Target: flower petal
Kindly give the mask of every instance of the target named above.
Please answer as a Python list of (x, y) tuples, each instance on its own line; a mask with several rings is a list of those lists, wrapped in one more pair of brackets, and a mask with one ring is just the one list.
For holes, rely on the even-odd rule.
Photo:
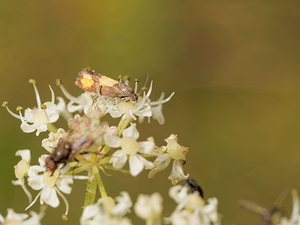
[(53, 207), (54, 208), (58, 207), (59, 203), (59, 198), (58, 200), (57, 194), (55, 190), (55, 188), (49, 188), (45, 187), (42, 191), (40, 201), (41, 206), (44, 202), (45, 203)]
[(120, 139), (121, 141), (120, 137), (114, 135), (106, 134), (105, 133), (104, 138), (105, 144), (113, 148), (121, 147), (120, 146)]
[(153, 152), (155, 146), (154, 139), (153, 137), (149, 137), (147, 140), (147, 141), (142, 142), (138, 142), (139, 150), (138, 152), (141, 153), (147, 154), (152, 156)]
[(169, 181), (170, 179), (173, 185), (174, 185), (178, 183), (180, 181), (188, 178), (189, 176), (189, 174), (185, 175), (184, 174), (182, 166), (180, 161), (174, 160), (171, 173), (169, 177), (168, 176)]
[(121, 169), (119, 168), (122, 168), (124, 166), (127, 160), (127, 155), (124, 151), (120, 150), (116, 150), (118, 151), (114, 152), (110, 160), (110, 162), (113, 166), (113, 167)]
[(24, 149), (26, 150), (19, 150), (14, 154), (17, 156), (21, 156), (22, 159), (27, 161), (29, 163), (31, 159), (30, 152), (30, 150), (28, 149)]
[(136, 123), (132, 123), (131, 126), (124, 130), (122, 133), (123, 136), (128, 136), (134, 138), (136, 140), (138, 139), (139, 135), (139, 133), (136, 128)]

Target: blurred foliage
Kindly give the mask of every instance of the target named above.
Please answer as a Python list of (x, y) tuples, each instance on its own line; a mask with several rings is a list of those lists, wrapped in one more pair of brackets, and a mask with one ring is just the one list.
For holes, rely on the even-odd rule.
[[(116, 78), (121, 74), (144, 81), (147, 74), (154, 80), (153, 98), (157, 98), (163, 90), (167, 94), (176, 91), (175, 97), (164, 108), (166, 124), (161, 127), (154, 121), (140, 126), (142, 138), (153, 136), (158, 144), (163, 144), (163, 139), (174, 133), (178, 134), (179, 143), (190, 148), (185, 170), (202, 185), (206, 197), (216, 196), (219, 200), (219, 210), (223, 215), (223, 224), (259, 224), (259, 217), (239, 209), (236, 201), (246, 198), (270, 207), (280, 193), (287, 187), (296, 187), (299, 191), (300, 133), (300, 75), (300, 10), (299, 1), (255, 0), (250, 2), (213, 0), (209, 1), (113, 1), (47, 1), (30, 0), (26, 1), (2, 1), (0, 11), (0, 71), (1, 75), (0, 90), (1, 101), (8, 100), (12, 110), (19, 105), (30, 107), (35, 106), (35, 97), (28, 79), (35, 78), (43, 101), (50, 100), (49, 83), (54, 87), (56, 78), (62, 79), (66, 88), (75, 95), (82, 93), (74, 84), (76, 75), (83, 68), (88, 66), (103, 74)], [(40, 145), (45, 135), (23, 134), (19, 128), (20, 122), (9, 115), (3, 108), (0, 112), (1, 139), (0, 146), (0, 212), (6, 216), (6, 208), (12, 208), (21, 213), (27, 205), (26, 199), (20, 187), (15, 187), (10, 183), (14, 176), (13, 166), (20, 159), (14, 156), (16, 150), (29, 148), (32, 152), (32, 164), (36, 164), (38, 155), (45, 152)], [(173, 202), (166, 197), (170, 184), (167, 180), (168, 170), (151, 180), (146, 179), (146, 172), (137, 178), (115, 175), (104, 180), (110, 194), (116, 196), (121, 190), (128, 190), (135, 201), (138, 192), (149, 193), (159, 191), (164, 195), (166, 208), (171, 211)], [(82, 185), (75, 187), (69, 198), (71, 203), (70, 223), (78, 224), (85, 189), (83, 181)], [(63, 223), (59, 215), (64, 209), (51, 209), (42, 224)], [(283, 206), (288, 213), (290, 199)], [(56, 96), (63, 94), (55, 87)]]

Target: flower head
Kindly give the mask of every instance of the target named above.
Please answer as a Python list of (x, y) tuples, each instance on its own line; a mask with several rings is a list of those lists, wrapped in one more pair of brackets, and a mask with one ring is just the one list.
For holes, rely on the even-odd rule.
[(168, 144), (159, 148), (156, 148), (154, 152), (158, 155), (154, 162), (154, 167), (149, 173), (148, 178), (152, 178), (155, 174), (167, 168), (171, 161), (172, 159), (173, 161), (172, 170), (170, 175), (168, 179), (172, 181), (172, 184), (175, 184), (182, 180), (187, 179), (189, 175), (184, 175), (183, 169), (182, 165), (186, 158), (186, 155), (188, 151), (188, 148), (183, 146), (179, 145), (177, 138), (177, 135), (172, 134), (165, 140)]
[(110, 162), (115, 168), (122, 168), (126, 163), (129, 157), (129, 166), (131, 175), (134, 176), (138, 175), (143, 169), (143, 168), (150, 169), (153, 167), (153, 163), (145, 159), (140, 153), (151, 154), (154, 148), (154, 142), (153, 138), (148, 138), (148, 140), (144, 142), (137, 142), (138, 136), (139, 138), (139, 133), (136, 128), (136, 124), (132, 122), (131, 126), (126, 129), (122, 132), (122, 136), (121, 138), (117, 136), (105, 134), (104, 137), (105, 144), (111, 147), (116, 148), (120, 147), (121, 149), (114, 152), (112, 155)]
[(21, 120), (21, 126), (22, 131), (26, 133), (30, 133), (36, 131), (36, 135), (38, 136), (41, 132), (45, 132), (47, 129), (47, 124), (56, 122), (57, 121), (59, 117), (59, 113), (57, 107), (54, 102), (55, 96), (53, 91), (50, 85), (49, 86), (51, 94), (51, 101), (49, 102), (45, 102), (43, 105), (41, 102), (39, 93), (36, 84), (35, 80), (30, 79), (32, 80), (28, 81), (33, 85), (36, 97), (37, 103), (37, 107), (33, 108), (34, 109), (29, 108), (25, 109), (24, 115), (23, 116), (21, 112), (23, 108), (21, 107), (17, 107), (17, 111), (19, 112), (19, 115), (12, 112), (8, 107), (6, 102), (5, 102), (1, 105), (6, 108), (9, 113), (14, 117)]
[(158, 193), (153, 193), (153, 194), (149, 196), (149, 195), (140, 194), (137, 199), (137, 201), (134, 207), (135, 213), (141, 218), (148, 221), (153, 221), (160, 220), (161, 215), (163, 210), (163, 204), (162, 206), (163, 200), (160, 194)]
[(41, 224), (40, 221), (42, 217), (42, 214), (38, 214), (34, 212), (30, 212), (31, 216), (29, 219), (28, 216), (29, 218), (28, 214), (21, 214), (15, 213), (13, 209), (7, 209), (8, 212), (6, 218), (4, 218), (0, 213), (0, 222), (1, 224), (14, 225), (39, 225)]

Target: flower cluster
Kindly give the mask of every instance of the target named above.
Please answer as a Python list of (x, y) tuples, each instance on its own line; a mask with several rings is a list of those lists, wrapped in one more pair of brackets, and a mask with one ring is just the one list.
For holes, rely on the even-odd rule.
[[(28, 82), (33, 85), (37, 106), (33, 108), (26, 108), (23, 114), (23, 107), (19, 106), (16, 114), (9, 108), (7, 101), (2, 104), (12, 116), (20, 120), (22, 131), (26, 133), (35, 132), (37, 137), (43, 132), (48, 132), (48, 137), (41, 141), (41, 146), (45, 149), (47, 154), (42, 153), (38, 160), (38, 165), (32, 165), (29, 149), (20, 150), (15, 153), (22, 159), (15, 165), (15, 173), (17, 180), (13, 181), (14, 185), (21, 186), (29, 201), (26, 210), (39, 201), (40, 205), (46, 205), (56, 208), (63, 201), (65, 205), (65, 211), (63, 217), (66, 221), (69, 210), (69, 205), (66, 195), (71, 194), (75, 179), (87, 180), (87, 191), (85, 195), (84, 210), (81, 220), (81, 224), (132, 224), (125, 214), (130, 212), (133, 205), (127, 192), (123, 192), (115, 200), (109, 197), (102, 181), (102, 176), (108, 174), (107, 170), (118, 171), (135, 177), (145, 170), (149, 171), (148, 178), (152, 178), (154, 175), (172, 165), (171, 172), (168, 178), (174, 185), (190, 176), (183, 171), (188, 149), (178, 143), (177, 135), (173, 134), (166, 138), (166, 146), (156, 146), (154, 137), (149, 137), (145, 140), (140, 140), (137, 122), (142, 123), (145, 118), (157, 120), (162, 125), (165, 121), (162, 111), (162, 105), (170, 100), (175, 93), (164, 99), (164, 92), (157, 101), (152, 101), (150, 97), (154, 83), (151, 82), (148, 89), (144, 86), (138, 94), (137, 81), (134, 89), (128, 86), (128, 79), (122, 83), (88, 70), (83, 70), (75, 83), (85, 90), (80, 96), (76, 97), (69, 93), (58, 79), (57, 85), (61, 90), (68, 102), (62, 97), (55, 98), (54, 92), (50, 85), (51, 100), (42, 103), (35, 79)], [(150, 196), (140, 195), (134, 207), (135, 214), (150, 224), (163, 223), (162, 217), (163, 213), (162, 198), (157, 192)], [(61, 116), (69, 126), (57, 128), (55, 124)], [(116, 125), (110, 125), (105, 120), (105, 114), (119, 121)], [(96, 195), (97, 189), (102, 197), (96, 203)], [(163, 221), (172, 221), (173, 215)], [(27, 217), (22, 214), (21, 218), (22, 222)], [(36, 192), (33, 198), (31, 189)], [(11, 215), (13, 211), (9, 211), (9, 215)], [(35, 214), (31, 217), (36, 218)]]

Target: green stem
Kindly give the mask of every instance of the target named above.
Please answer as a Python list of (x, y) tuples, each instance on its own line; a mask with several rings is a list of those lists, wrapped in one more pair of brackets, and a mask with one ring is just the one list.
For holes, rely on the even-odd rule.
[(97, 186), (97, 182), (94, 175), (93, 171), (89, 170), (89, 175), (90, 179), (88, 180), (86, 194), (85, 196), (84, 207), (94, 204), (95, 200)]
[(49, 123), (48, 122), (47, 127), (48, 131), (56, 133), (57, 131), (57, 129), (53, 124)]
[(105, 190), (104, 185), (101, 178), (98, 168), (95, 165), (93, 168), (93, 173), (96, 178), (98, 186), (101, 196), (102, 197), (106, 197), (107, 195), (106, 191)]
[(109, 146), (105, 146), (101, 151), (100, 154), (105, 155), (106, 155), (106, 154), (110, 149), (110, 147)]
[(123, 130), (127, 127), (131, 120), (131, 118), (124, 118), (126, 119), (122, 119), (119, 123), (118, 128), (118, 135), (121, 136)]

